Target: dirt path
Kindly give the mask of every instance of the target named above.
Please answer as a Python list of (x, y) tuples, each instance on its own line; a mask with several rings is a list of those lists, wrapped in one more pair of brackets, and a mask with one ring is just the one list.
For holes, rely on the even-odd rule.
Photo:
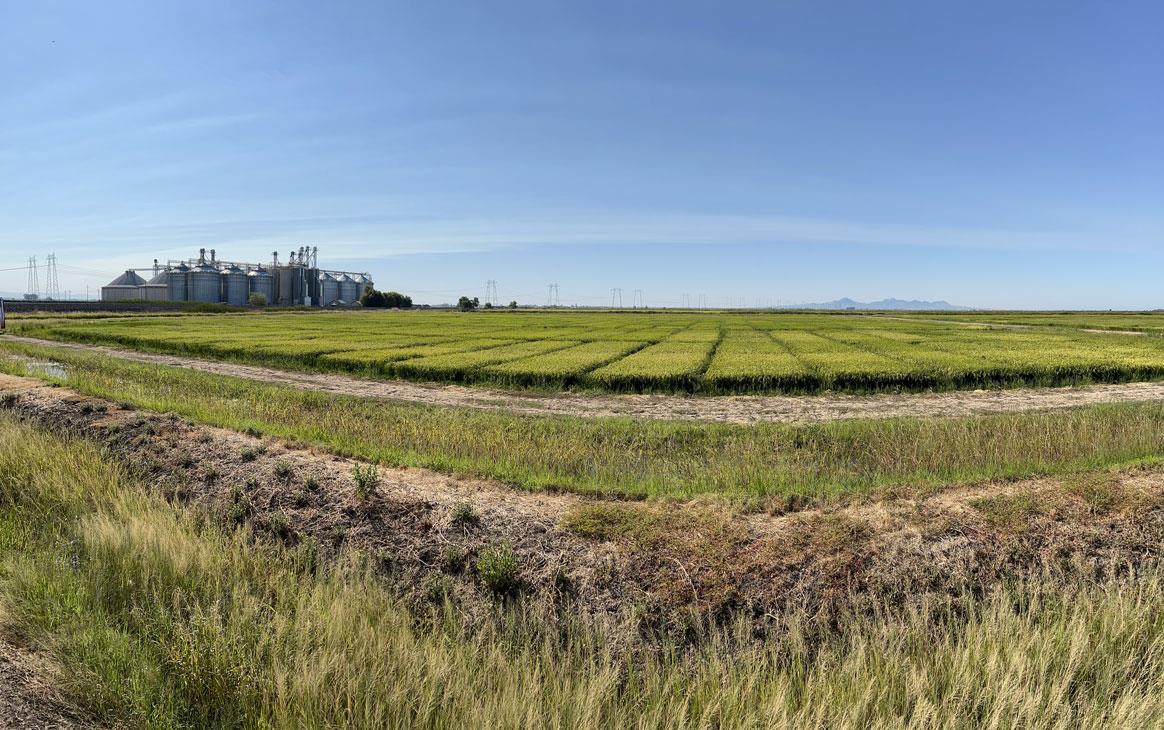
[(744, 424), (764, 422), (808, 423), (861, 418), (865, 419), (907, 417), (951, 417), (1073, 407), (1103, 403), (1164, 400), (1164, 382), (1150, 382), (1069, 387), (963, 391), (911, 394), (776, 396), (759, 395), (721, 396), (551, 394), (504, 391), (453, 385), (429, 385), (397, 380), (375, 381), (338, 374), (301, 372), (188, 357), (156, 354), (92, 345), (48, 341), (8, 335), (3, 340), (99, 354), (134, 362), (181, 367), (210, 373), (283, 384), (301, 389), (363, 397), (529, 414), (554, 414), (585, 417), (625, 417), (660, 420), (684, 420)]
[(1076, 388), (1036, 388), (1005, 390), (968, 390), (915, 394), (784, 396), (705, 396), (549, 394), (399, 381), (374, 381), (352, 376), (327, 373), (309, 373), (184, 356), (143, 353), (125, 349), (5, 335), (5, 340), (111, 356), (133, 362), (152, 363), (271, 383), (282, 383), (291, 387), (344, 395), (529, 414), (559, 414), (586, 418), (609, 417), (712, 421), (716, 423), (751, 424), (774, 420), (780, 423), (811, 423), (858, 418), (945, 417), (1051, 409), (1106, 403), (1164, 401), (1164, 382), (1087, 385)]

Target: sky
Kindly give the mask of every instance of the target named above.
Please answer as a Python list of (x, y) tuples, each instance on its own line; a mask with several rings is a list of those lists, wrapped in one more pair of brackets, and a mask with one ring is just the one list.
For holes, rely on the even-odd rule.
[(486, 280), (496, 280), (502, 302), (545, 303), (552, 282), (563, 304), (609, 305), (613, 288), (650, 306), (775, 304), (889, 297), (931, 299), (984, 308), (1164, 308), (1164, 4), (1153, 2), (683, 2), (222, 2), (0, 0), (0, 270), (0, 295), (25, 291), (27, 257), (57, 254), (61, 290), (83, 297), (125, 269), (215, 248), (224, 259), (265, 261), (303, 245), (318, 246), (321, 266), (371, 272), (379, 287), (412, 293), (419, 303), (485, 295)]

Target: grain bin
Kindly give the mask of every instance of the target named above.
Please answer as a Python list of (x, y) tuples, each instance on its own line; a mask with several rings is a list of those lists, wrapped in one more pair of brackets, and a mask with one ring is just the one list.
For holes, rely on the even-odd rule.
[(221, 301), (222, 284), (221, 275), (217, 269), (203, 261), (192, 268), (187, 278), (188, 284), (188, 301), (211, 303), (217, 303)]
[(249, 296), (249, 281), (246, 273), (234, 265), (230, 265), (221, 272), (223, 299), (228, 305), (243, 306), (247, 305)]
[(320, 272), (320, 306), (332, 306), (340, 297), (340, 284), (329, 272)]
[(167, 275), (168, 301), (187, 301), (187, 280), (189, 273), (189, 267), (183, 263), (179, 263), (177, 266), (167, 269)]
[(168, 301), (168, 280), (170, 275), (169, 268), (158, 273), (146, 283), (140, 286), (138, 298), (144, 301)]
[(361, 299), (366, 289), (373, 286), (371, 281), (365, 274), (360, 274), (354, 277), (357, 286), (358, 294), (357, 301)]
[(249, 285), (249, 291), (253, 294), (261, 294), (266, 298), (267, 304), (276, 304), (275, 285), (274, 276), (261, 266), (252, 270), (248, 273)]
[(344, 274), (338, 279), (339, 289), (339, 299), (348, 304), (352, 304), (359, 300), (361, 292), (359, 286), (353, 278), (349, 274)]
[(102, 301), (122, 301), (138, 299), (141, 295), (140, 288), (147, 282), (132, 270), (127, 271), (102, 288), (101, 293)]

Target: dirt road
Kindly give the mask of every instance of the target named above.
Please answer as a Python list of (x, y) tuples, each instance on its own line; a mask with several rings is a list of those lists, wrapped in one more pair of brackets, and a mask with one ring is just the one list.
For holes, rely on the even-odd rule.
[(765, 422), (808, 423), (862, 418), (949, 417), (1071, 407), (1104, 403), (1164, 400), (1164, 383), (1152, 382), (1049, 388), (964, 391), (912, 394), (776, 396), (764, 395), (719, 396), (551, 394), (506, 391), (454, 385), (429, 385), (404, 381), (378, 381), (337, 374), (299, 372), (190, 357), (153, 354), (100, 346), (56, 342), (6, 335), (3, 340), (99, 354), (130, 361), (180, 367), (210, 373), (281, 384), (302, 389), (364, 397), (530, 414), (554, 414), (584, 417), (625, 417), (660, 420), (685, 420), (742, 424)]

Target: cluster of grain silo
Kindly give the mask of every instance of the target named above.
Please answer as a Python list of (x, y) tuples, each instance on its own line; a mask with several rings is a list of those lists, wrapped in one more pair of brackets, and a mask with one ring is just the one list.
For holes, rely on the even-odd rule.
[(301, 248), (290, 253), (287, 263), (280, 264), (277, 252), (273, 253), (270, 265), (219, 260), (215, 250), (201, 249), (197, 259), (169, 262), (163, 266), (155, 260), (152, 270), (153, 276), (148, 282), (132, 270), (128, 270), (102, 289), (102, 301), (180, 301), (229, 304), (239, 306), (248, 305), (252, 294), (262, 294), (267, 304), (285, 306), (353, 306), (358, 304), (365, 288), (374, 285), (368, 274), (319, 269), (317, 262), (318, 249)]

